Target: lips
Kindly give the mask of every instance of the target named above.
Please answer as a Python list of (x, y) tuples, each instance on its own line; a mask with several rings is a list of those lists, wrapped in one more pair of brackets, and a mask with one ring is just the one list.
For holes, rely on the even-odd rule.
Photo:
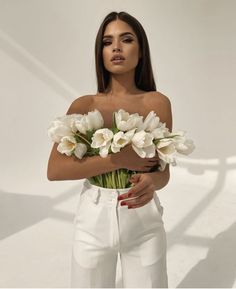
[(122, 55), (118, 54), (114, 55), (113, 54), (113, 58), (112, 56), (111, 61), (118, 61), (125, 60), (125, 59)]

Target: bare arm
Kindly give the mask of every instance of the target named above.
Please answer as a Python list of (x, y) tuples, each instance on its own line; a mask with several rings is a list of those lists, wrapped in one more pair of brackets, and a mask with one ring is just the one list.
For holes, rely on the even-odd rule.
[(118, 169), (118, 166), (112, 161), (112, 157), (110, 153), (106, 158), (98, 156), (83, 157), (81, 160), (61, 154), (57, 152), (56, 148), (58, 144), (54, 144), (51, 155), (49, 159), (47, 176), (50, 181), (57, 180), (76, 180), (80, 179), (87, 178), (98, 175)]
[[(76, 159), (72, 157), (67, 156), (58, 152), (57, 149), (58, 144), (54, 142), (51, 152), (48, 163), (47, 173), (47, 177), (49, 181), (58, 180), (76, 180), (86, 178), (108, 172), (118, 169), (117, 161), (114, 163), (116, 156), (109, 155), (105, 158), (98, 156), (83, 157), (82, 159)], [(89, 96), (83, 96), (73, 102), (67, 112), (67, 114), (79, 113), (84, 114), (88, 112), (89, 108), (89, 103), (90, 99)]]

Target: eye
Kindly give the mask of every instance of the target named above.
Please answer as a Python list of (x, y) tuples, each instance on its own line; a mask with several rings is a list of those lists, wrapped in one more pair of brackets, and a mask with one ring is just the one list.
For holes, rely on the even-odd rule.
[(106, 46), (111, 44), (111, 42), (105, 41), (103, 41), (103, 45)]
[(127, 38), (123, 40), (124, 42), (131, 43), (133, 40), (134, 39), (128, 38)]

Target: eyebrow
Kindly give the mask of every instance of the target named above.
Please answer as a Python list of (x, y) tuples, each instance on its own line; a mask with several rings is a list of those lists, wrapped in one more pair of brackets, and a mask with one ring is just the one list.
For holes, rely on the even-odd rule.
[[(118, 35), (121, 36), (130, 35), (128, 34), (135, 36), (133, 33), (129, 32), (124, 32)], [(110, 35), (105, 35), (104, 34), (103, 39), (106, 38), (111, 38), (114, 36)]]

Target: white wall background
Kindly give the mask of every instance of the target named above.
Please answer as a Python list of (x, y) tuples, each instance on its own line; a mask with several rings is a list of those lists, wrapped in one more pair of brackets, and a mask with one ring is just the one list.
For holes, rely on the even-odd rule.
[(165, 210), (164, 218), (168, 240), (169, 287), (232, 287), (236, 285), (235, 276), (236, 261), (235, 256), (236, 231), (235, 212), (236, 197), (235, 193), (236, 175), (235, 101), (236, 61), (236, 1), (230, 0), (116, 0), (88, 1), (72, 0), (0, 0), (0, 129), (1, 133), (0, 156), (0, 287), (69, 287), (69, 279), (73, 213), (77, 203), (77, 194), (83, 181), (49, 182), (46, 177), (47, 162), (52, 145), (46, 133), (50, 120), (65, 113), (73, 99), (82, 95), (96, 93), (96, 84), (94, 58), (94, 45), (96, 33), (103, 18), (111, 11), (126, 11), (136, 17), (143, 25), (149, 40), (152, 61), (158, 90), (168, 96), (172, 103), (174, 129), (186, 129), (197, 147), (191, 157), (178, 159), (178, 166), (171, 169), (171, 180), (167, 187), (158, 193)]

